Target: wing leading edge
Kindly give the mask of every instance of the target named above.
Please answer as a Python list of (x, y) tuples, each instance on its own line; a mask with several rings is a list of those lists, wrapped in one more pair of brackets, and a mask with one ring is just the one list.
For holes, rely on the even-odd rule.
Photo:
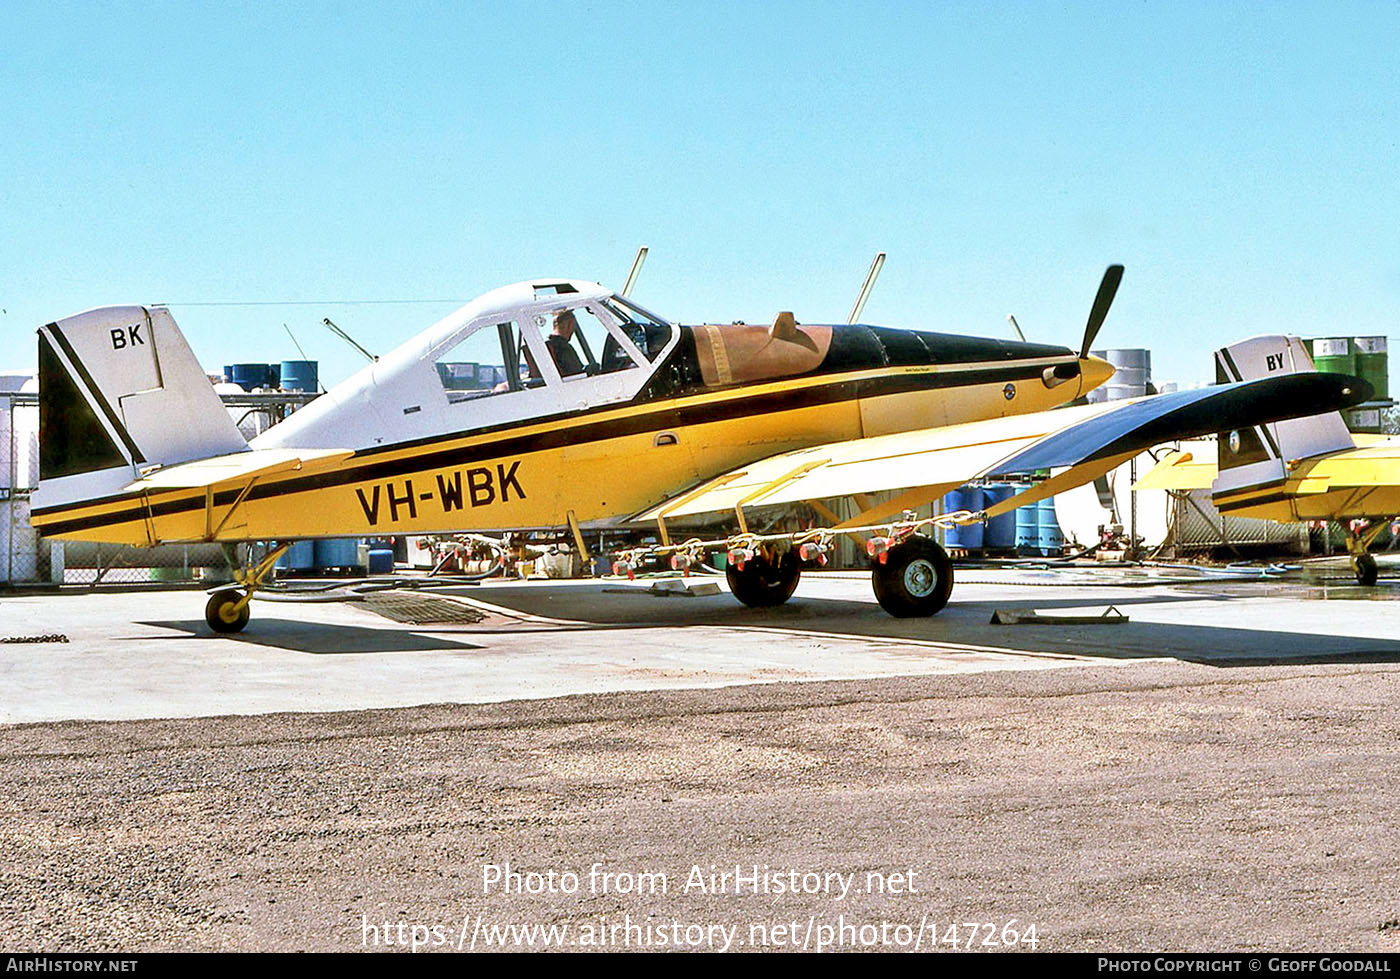
[[(1004, 476), (1051, 468), (1070, 468), (1073, 472), (1060, 474), (1050, 492), (1061, 492), (1087, 481), (1142, 450), (1164, 442), (1341, 409), (1364, 401), (1370, 387), (1363, 380), (1341, 375), (1308, 372), (1142, 398), (1082, 406), (823, 445), (772, 456), (720, 476), (634, 516), (633, 521), (648, 522), (753, 507), (818, 500), (877, 491), (920, 488), (932, 498), (975, 478)], [(1033, 492), (1014, 499), (1022, 503), (1050, 494)]]

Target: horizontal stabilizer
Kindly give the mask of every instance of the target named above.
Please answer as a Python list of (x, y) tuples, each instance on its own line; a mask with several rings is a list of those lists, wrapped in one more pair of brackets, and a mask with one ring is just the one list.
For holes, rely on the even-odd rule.
[(261, 449), (230, 454), (159, 469), (146, 474), (123, 489), (123, 493), (154, 489), (217, 487), (245, 483), (249, 480), (299, 470), (311, 462), (339, 462), (353, 455), (353, 450), (317, 449)]

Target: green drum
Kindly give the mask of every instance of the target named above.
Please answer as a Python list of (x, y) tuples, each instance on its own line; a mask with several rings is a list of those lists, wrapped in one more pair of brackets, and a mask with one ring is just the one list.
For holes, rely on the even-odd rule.
[(1356, 374), (1371, 383), (1375, 391), (1372, 399), (1379, 401), (1388, 400), (1388, 357), (1386, 336), (1370, 336), (1353, 338)]
[(1308, 343), (1317, 371), (1353, 375), (1357, 374), (1355, 358), (1350, 339), (1346, 337), (1317, 338)]

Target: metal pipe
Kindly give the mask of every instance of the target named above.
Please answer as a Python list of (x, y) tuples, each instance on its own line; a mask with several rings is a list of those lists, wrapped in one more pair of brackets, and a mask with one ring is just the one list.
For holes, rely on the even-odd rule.
[(630, 297), (645, 260), (649, 252), (649, 247), (644, 245), (639, 248), (630, 271), (620, 295), (624, 298)]
[(886, 258), (886, 253), (882, 251), (875, 256), (862, 288), (846, 322), (853, 325), (861, 315)]

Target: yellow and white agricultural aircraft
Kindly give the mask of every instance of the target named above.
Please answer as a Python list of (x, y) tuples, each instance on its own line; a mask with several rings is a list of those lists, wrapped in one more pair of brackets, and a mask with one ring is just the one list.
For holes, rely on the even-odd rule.
[[(1180, 491), (1211, 488), (1213, 504), (1224, 514), (1285, 522), (1338, 521), (1348, 524), (1348, 547), (1358, 583), (1375, 585), (1378, 565), (1367, 549), (1400, 511), (1400, 438), (1351, 433), (1337, 411), (1321, 415), (1225, 431), (1213, 447), (1199, 445), (1169, 453), (1136, 484), (1138, 488)], [(1291, 336), (1255, 337), (1216, 353), (1216, 373), (1218, 382), (1274, 377), (1314, 368), (1303, 341)]]
[[(799, 325), (785, 312), (770, 325), (675, 325), (595, 283), (558, 278), (533, 279), (487, 293), (416, 336), (249, 442), (236, 429), (166, 308), (124, 305), (90, 310), (39, 328), (41, 482), (33, 499), (33, 523), (48, 537), (149, 546), (169, 542), (278, 541), (267, 558), (239, 572), (238, 585), (211, 593), (205, 617), (215, 631), (236, 632), (248, 622), (250, 601), (290, 542), (310, 538), (569, 527), (582, 545), (580, 528), (651, 524), (677, 567), (716, 547), (729, 550), (727, 577), (734, 596), (750, 606), (777, 605), (791, 596), (805, 562), (820, 562), (834, 534), (858, 531), (868, 539), (876, 598), (892, 615), (931, 615), (943, 607), (952, 588), (952, 564), (926, 530), (931, 522), (982, 519), (1085, 482), (1161, 441), (1344, 407), (1362, 400), (1351, 379), (1297, 374), (1151, 398), (1050, 411), (1109, 379), (1113, 368), (1088, 353), (1116, 291), (1123, 267), (1111, 266), (1103, 278), (1079, 349), (861, 325)], [(960, 513), (917, 522), (907, 511), (970, 479), (1068, 466), (1070, 470), (983, 514)], [(826, 500), (888, 490), (906, 491), (844, 523), (794, 532), (755, 533), (749, 519), (779, 505), (804, 502), (829, 515)], [(739, 529), (720, 538), (671, 543), (670, 529), (714, 513), (728, 513)]]

